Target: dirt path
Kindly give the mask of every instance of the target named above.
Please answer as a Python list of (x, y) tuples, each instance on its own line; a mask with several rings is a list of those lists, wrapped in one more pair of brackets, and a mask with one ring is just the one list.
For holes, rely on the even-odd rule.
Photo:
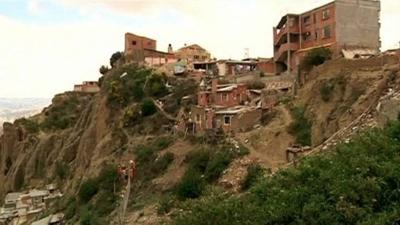
[(262, 165), (268, 168), (274, 169), (286, 163), (286, 158), (285, 151), (290, 144), (294, 141), (292, 136), (287, 133), (287, 128), (292, 121), (291, 115), (288, 109), (284, 105), (280, 105), (276, 107), (277, 112), (275, 118), (267, 125), (246, 133), (238, 134), (238, 140), (246, 146), (250, 151), (249, 159), (257, 161)]

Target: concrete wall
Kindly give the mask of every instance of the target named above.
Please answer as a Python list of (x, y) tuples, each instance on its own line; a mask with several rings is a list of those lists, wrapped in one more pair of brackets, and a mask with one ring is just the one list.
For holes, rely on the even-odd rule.
[[(242, 132), (247, 131), (253, 129), (254, 126), (261, 123), (260, 122), (262, 114), (262, 110), (260, 109), (255, 109), (249, 111), (232, 115), (221, 115), (223, 114), (216, 115), (216, 121), (217, 127), (221, 127), (225, 132)], [(231, 124), (225, 124), (224, 121), (224, 116), (230, 116), (231, 118)]]
[(375, 50), (379, 50), (380, 46), (380, 0), (335, 0), (336, 10), (336, 34), (339, 47), (366, 47)]

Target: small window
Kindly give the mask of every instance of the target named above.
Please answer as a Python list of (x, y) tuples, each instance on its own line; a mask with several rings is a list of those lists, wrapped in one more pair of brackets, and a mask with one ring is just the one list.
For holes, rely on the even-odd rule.
[(310, 16), (305, 16), (303, 19), (303, 23), (306, 25), (310, 24), (310, 19), (311, 21)]
[(152, 44), (151, 40), (150, 42), (149, 40), (148, 45), (151, 46)]
[(231, 117), (229, 116), (224, 116), (224, 124), (227, 125), (231, 125)]
[(323, 29), (323, 38), (330, 38), (331, 36), (331, 30), (330, 26), (325, 26)]
[(317, 14), (315, 13), (313, 15), (313, 19), (315, 25), (317, 22)]
[(224, 93), (222, 96), (222, 100), (224, 101), (228, 101), (229, 96), (227, 95), (229, 94)]
[(199, 59), (200, 57), (198, 55), (194, 55), (194, 59)]
[(311, 33), (309, 32), (305, 32), (307, 33), (304, 33), (303, 37), (304, 41), (310, 41), (311, 39)]
[(136, 45), (138, 43), (136, 41), (132, 41), (132, 45)]
[(329, 19), (330, 15), (330, 11), (331, 10), (327, 9), (323, 11), (322, 14), (322, 19), (324, 20)]
[(317, 40), (318, 40), (318, 30), (316, 30), (314, 34), (314, 39)]
[(295, 18), (289, 18), (289, 27), (291, 27), (295, 26)]

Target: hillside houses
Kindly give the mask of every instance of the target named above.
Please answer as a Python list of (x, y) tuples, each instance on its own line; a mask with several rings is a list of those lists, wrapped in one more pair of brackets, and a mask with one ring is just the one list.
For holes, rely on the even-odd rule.
[(13, 224), (13, 225), (24, 224), (25, 222), (34, 220), (42, 215), (50, 206), (54, 201), (63, 195), (56, 189), (54, 185), (47, 185), (45, 189), (33, 189), (26, 192), (21, 192), (9, 193), (6, 195), (3, 207), (0, 210), (0, 225), (4, 225)]

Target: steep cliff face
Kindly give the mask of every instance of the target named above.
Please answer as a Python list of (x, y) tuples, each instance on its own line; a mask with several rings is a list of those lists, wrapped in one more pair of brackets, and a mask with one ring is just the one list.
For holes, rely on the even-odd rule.
[(327, 139), (337, 131), (345, 127), (371, 107), (376, 107), (379, 99), (398, 79), (399, 72), (398, 59), (390, 56), (382, 56), (364, 60), (352, 60), (340, 59), (330, 61), (312, 70), (308, 77), (308, 81), (304, 86), (299, 89), (298, 97), (294, 104), (304, 107), (306, 110), (306, 116), (312, 121), (312, 145), (315, 146), (320, 144)]
[(63, 101), (70, 101), (71, 98), (78, 99), (74, 114), (76, 117), (68, 128), (59, 130), (55, 129), (32, 133), (27, 130), (25, 126), (17, 121), (13, 124), (8, 123), (4, 124), (4, 134), (0, 139), (0, 181), (3, 185), (0, 188), (0, 195), (4, 195), (6, 192), (19, 190), (24, 187), (43, 185), (44, 184), (56, 180), (57, 176), (56, 171), (56, 167), (62, 167), (69, 170), (69, 175), (68, 182), (64, 183), (61, 187), (64, 191), (71, 190), (75, 190), (82, 177), (90, 176), (97, 171), (99, 164), (109, 156), (114, 146), (118, 146), (120, 140), (112, 138), (113, 125), (106, 122), (109, 116), (109, 110), (106, 105), (105, 97), (99, 94), (94, 96), (71, 93), (65, 93), (54, 98), (52, 105), (34, 118), (34, 120), (40, 121), (49, 114), (52, 107), (55, 107)]

